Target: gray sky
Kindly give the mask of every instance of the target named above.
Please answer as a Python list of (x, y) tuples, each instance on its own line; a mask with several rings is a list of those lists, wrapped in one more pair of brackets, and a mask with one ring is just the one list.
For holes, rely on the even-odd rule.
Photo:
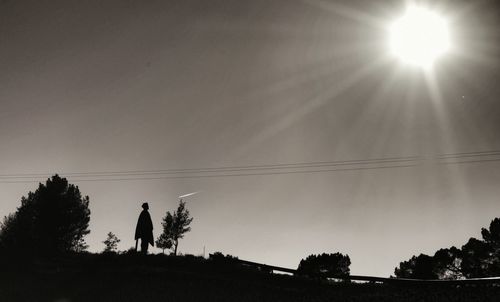
[[(59, 173), (78, 185), (83, 193), (91, 197), (91, 234), (86, 238), (93, 252), (102, 250), (107, 232), (112, 231), (121, 239), (120, 249), (130, 248), (141, 202), (148, 201), (158, 237), (162, 215), (176, 207), (177, 196), (194, 191), (202, 192), (188, 199), (188, 207), (194, 217), (192, 230), (180, 244), (180, 252), (200, 254), (205, 244), (208, 252), (221, 251), (244, 259), (291, 267), (311, 253), (340, 252), (351, 255), (351, 273), (388, 276), (399, 262), (421, 252), (432, 253), (441, 247), (460, 246), (500, 214), (500, 167), (499, 156), (473, 156), (474, 163), (442, 165), (436, 159), (441, 154), (500, 150), (499, 47), (494, 10), (462, 4), (468, 1), (441, 1), (440, 9), (450, 16), (455, 45), (451, 53), (438, 62), (430, 74), (402, 65), (388, 54), (386, 24), (402, 11), (403, 1), (324, 1), (314, 0), (240, 1), (232, 0), (132, 1), (55, 1), (0, 0), (0, 170), (3, 175), (26, 173)], [(413, 167), (383, 169), (359, 169), (359, 165), (347, 166), (350, 170), (312, 173), (115, 181), (84, 181), (67, 173), (198, 168), (373, 159), (408, 156), (424, 157)], [(36, 182), (5, 183), (35, 178), (0, 178), (0, 216), (15, 211), (23, 195), (36, 188)]]

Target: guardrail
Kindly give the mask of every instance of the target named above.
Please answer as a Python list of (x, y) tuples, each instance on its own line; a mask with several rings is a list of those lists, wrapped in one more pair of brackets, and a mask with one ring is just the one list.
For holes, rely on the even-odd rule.
[[(337, 276), (329, 274), (322, 275), (327, 278), (357, 281), (378, 282), (390, 284), (411, 284), (434, 285), (440, 284), (453, 285), (480, 284), (500, 284), (500, 277), (481, 278), (477, 278), (454, 280), (445, 280), (437, 279), (433, 280), (421, 279), (392, 278), (356, 275), (342, 276)], [(276, 266), (238, 259), (237, 261), (241, 264), (260, 268), (264, 270), (275, 271), (287, 273), (296, 274), (297, 270), (294, 269)]]

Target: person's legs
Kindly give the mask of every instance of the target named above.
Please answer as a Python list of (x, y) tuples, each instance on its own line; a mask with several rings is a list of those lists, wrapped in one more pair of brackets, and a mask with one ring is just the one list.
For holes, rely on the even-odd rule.
[(141, 239), (141, 253), (145, 255), (147, 254), (148, 246), (149, 245), (147, 241), (143, 239)]

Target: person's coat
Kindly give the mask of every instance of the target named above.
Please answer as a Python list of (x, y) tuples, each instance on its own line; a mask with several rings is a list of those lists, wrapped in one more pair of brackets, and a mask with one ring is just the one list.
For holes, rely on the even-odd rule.
[(143, 241), (145, 241), (154, 246), (153, 232), (153, 226), (150, 214), (147, 210), (143, 210), (140, 215), (137, 224), (135, 234), (135, 240), (139, 239), (139, 238)]

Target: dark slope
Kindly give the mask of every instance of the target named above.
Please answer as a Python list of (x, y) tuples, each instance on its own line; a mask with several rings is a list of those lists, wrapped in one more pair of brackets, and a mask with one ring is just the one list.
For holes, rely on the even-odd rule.
[(88, 255), (69, 256), (57, 259), (24, 261), (2, 258), (3, 268), (0, 277), (0, 301), (7, 301), (293, 301), (500, 301), (500, 288), (491, 286), (443, 287), (418, 287), (410, 286), (400, 287), (375, 284), (359, 284), (331, 283), (281, 275), (275, 275), (242, 266), (228, 260), (221, 259), (212, 261), (196, 257), (176, 257), (156, 256), (138, 257), (134, 255)]

